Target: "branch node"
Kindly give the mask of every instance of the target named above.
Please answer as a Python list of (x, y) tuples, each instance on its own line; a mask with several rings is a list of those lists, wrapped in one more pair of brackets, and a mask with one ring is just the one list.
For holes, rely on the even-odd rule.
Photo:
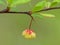
[(32, 13), (32, 11), (28, 11), (28, 15), (31, 15)]

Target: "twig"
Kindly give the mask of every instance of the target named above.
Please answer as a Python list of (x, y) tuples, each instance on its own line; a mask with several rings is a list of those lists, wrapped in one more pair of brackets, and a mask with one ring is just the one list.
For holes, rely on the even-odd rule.
[(29, 29), (31, 29), (33, 19), (32, 18), (29, 25)]
[(11, 13), (22, 14), (28, 14), (28, 12), (11, 12), (13, 11), (8, 12), (0, 11), (0, 13)]
[(50, 10), (59, 9), (60, 9), (60, 7), (51, 7), (53, 8), (48, 8), (37, 11), (35, 12), (41, 12)]
[[(0, 13), (13, 13), (22, 14), (26, 14), (30, 15), (31, 11), (23, 12), (21, 12), (9, 11), (11, 9), (8, 8), (2, 11), (0, 11)], [(51, 7), (53, 8), (48, 8), (37, 11), (35, 11), (35, 13), (45, 11), (57, 9), (60, 9), (60, 7)], [(33, 14), (33, 13), (32, 12), (32, 14)]]

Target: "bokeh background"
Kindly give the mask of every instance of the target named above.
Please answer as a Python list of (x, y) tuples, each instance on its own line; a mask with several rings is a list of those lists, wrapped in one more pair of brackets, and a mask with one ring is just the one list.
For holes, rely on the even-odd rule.
[[(0, 14), (0, 45), (60, 45), (60, 9), (55, 9), (57, 10), (52, 10), (44, 12), (42, 13), (50, 13), (55, 15), (57, 17), (53, 18), (41, 17), (42, 18), (34, 17), (38, 24), (37, 25), (34, 21), (32, 24), (32, 29), (36, 32), (37, 36), (36, 38), (31, 40), (27, 39), (26, 39), (21, 35), (22, 31), (23, 31), (28, 28), (29, 24), (31, 18), (27, 15), (23, 14)], [(36, 3), (40, 1), (41, 0), (32, 0), (31, 2), (24, 4), (20, 5), (16, 5), (18, 6), (16, 7), (11, 8), (11, 11), (28, 11), (32, 9)], [(2, 3), (0, 6), (0, 10), (2, 10), (6, 8), (7, 4), (5, 2), (4, 6)], [(4, 2), (6, 1), (4, 0), (3, 0)], [(59, 3), (58, 5), (60, 5)]]

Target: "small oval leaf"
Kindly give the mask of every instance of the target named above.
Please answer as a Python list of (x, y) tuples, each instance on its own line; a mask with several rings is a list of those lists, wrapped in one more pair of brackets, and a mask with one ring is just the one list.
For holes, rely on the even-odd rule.
[(39, 13), (43, 16), (48, 17), (55, 17), (55, 15), (49, 14)]
[(53, 18), (55, 17), (55, 15), (43, 13), (34, 13), (36, 14), (32, 14), (32, 16), (42, 18), (46, 17)]
[(41, 15), (37, 13), (38, 14), (32, 14), (32, 16), (42, 18), (44, 17), (42, 16)]
[(53, 0), (56, 2), (60, 2), (60, 0)]
[(12, 4), (11, 3), (11, 7), (14, 7), (19, 4), (23, 4), (28, 2), (32, 0), (14, 0)]
[(8, 7), (10, 7), (14, 0), (7, 0)]
[(34, 12), (40, 10), (41, 10), (45, 7), (46, 3), (46, 1), (41, 1), (43, 2), (38, 2), (34, 7), (32, 10)]
[(52, 2), (50, 7), (56, 6), (58, 3), (59, 2)]

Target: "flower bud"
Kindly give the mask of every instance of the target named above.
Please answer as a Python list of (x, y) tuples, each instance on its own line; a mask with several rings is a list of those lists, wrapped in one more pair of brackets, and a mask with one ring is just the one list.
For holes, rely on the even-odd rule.
[(31, 31), (33, 30), (27, 29), (23, 31), (22, 34), (25, 38), (30, 39), (37, 37), (36, 36), (35, 32)]

